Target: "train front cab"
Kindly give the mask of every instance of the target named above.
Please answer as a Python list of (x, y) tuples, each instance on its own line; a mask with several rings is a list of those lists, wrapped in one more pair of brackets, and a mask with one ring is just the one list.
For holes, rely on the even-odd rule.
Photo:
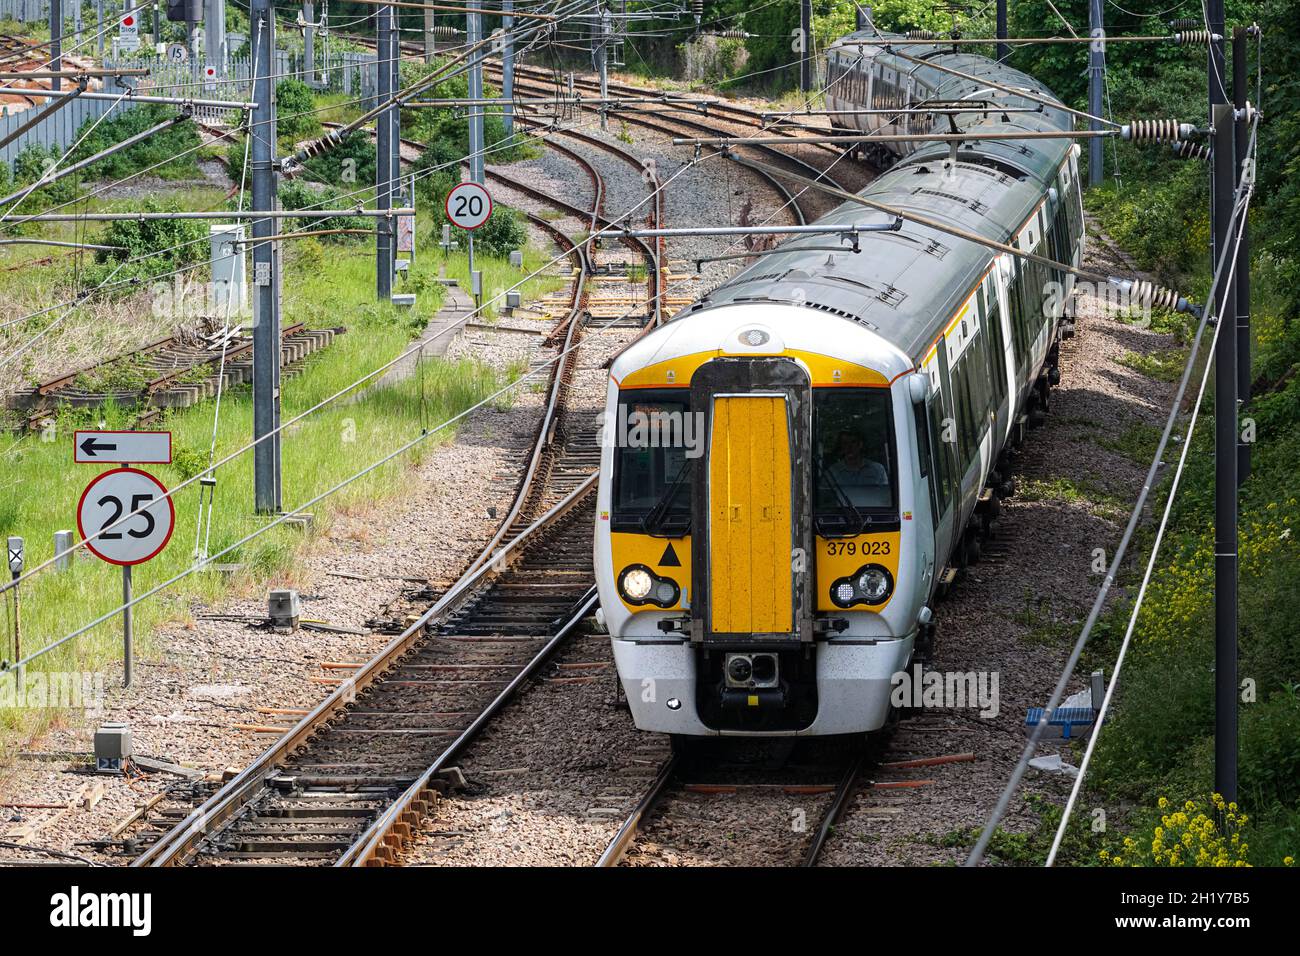
[[(609, 386), (616, 440), (606, 441), (596, 555), (603, 568), (601, 600), (621, 679), (638, 728), (680, 734), (837, 734), (876, 730), (888, 719), (891, 676), (907, 665), (934, 564), (934, 541), (929, 529), (928, 493), (914, 453), (917, 423), (902, 356), (872, 363), (883, 370), (778, 342), (772, 330), (722, 314), (727, 333), (721, 347), (636, 368)], [(797, 320), (845, 340), (870, 335), (832, 317), (800, 310)], [(693, 425), (649, 448), (634, 432), (657, 415), (661, 422), (692, 421)]]

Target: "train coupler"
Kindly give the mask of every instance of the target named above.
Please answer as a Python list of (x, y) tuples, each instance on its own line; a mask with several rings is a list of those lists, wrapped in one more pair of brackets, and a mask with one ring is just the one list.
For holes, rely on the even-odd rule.
[(784, 688), (746, 688), (742, 689), (726, 688), (721, 691), (721, 705), (724, 709), (743, 710), (784, 710), (787, 702)]

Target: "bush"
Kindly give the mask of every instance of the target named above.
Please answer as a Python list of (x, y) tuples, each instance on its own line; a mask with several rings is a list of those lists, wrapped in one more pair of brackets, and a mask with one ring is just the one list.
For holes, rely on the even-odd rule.
[(513, 250), (523, 248), (527, 241), (527, 230), (520, 217), (512, 208), (497, 204), (488, 221), (474, 233), (476, 249), (489, 256), (504, 258)]
[(443, 140), (433, 140), (412, 167), (416, 176), (417, 197), (430, 205), (436, 224), (440, 226), (445, 218), (444, 202), (447, 194), (461, 179), (460, 159), (462, 154), (454, 144)]
[(1145, 825), (1138, 828), (1135, 836), (1124, 837), (1113, 850), (1102, 849), (1097, 856), (1101, 864), (1111, 866), (1210, 867), (1248, 867), (1248, 815), (1239, 811), (1236, 803), (1226, 804), (1221, 796), (1215, 794), (1203, 801), (1188, 800), (1178, 807), (1162, 795), (1158, 800), (1156, 811)]
[[(150, 136), (139, 142), (92, 165), (84, 178), (120, 179), (145, 169), (151, 169), (151, 174), (168, 179), (196, 178), (199, 174), (195, 152), (202, 141), (192, 122), (180, 122)], [(178, 115), (176, 108), (155, 104), (142, 104), (116, 113), (93, 126), (96, 120), (86, 120), (77, 136), (86, 136), (68, 162), (80, 161)]]
[[(123, 247), (125, 251), (100, 250), (95, 253), (95, 264), (82, 274), (82, 285), (89, 289), (108, 281), (115, 283), (129, 279), (145, 281), (206, 259), (209, 253), (207, 241), (208, 225), (204, 220), (186, 219), (148, 219), (144, 220), (119, 220), (109, 223), (102, 236), (102, 244)], [(148, 197), (139, 210), (150, 213), (180, 211), (175, 199), (163, 202)], [(143, 256), (149, 257), (138, 261), (131, 261)]]
[(315, 180), (341, 187), (348, 191), (374, 184), (377, 170), (375, 145), (368, 132), (356, 131), (344, 138), (339, 145), (320, 156), (314, 157), (305, 162), (304, 167)]
[[(13, 185), (19, 189), (37, 182), (61, 157), (62, 151), (56, 144), (47, 150), (36, 144), (28, 144), (14, 160)], [(78, 195), (75, 177), (67, 177), (56, 182), (44, 185), (33, 191), (17, 206), (16, 213), (38, 213), (52, 206), (70, 201)]]
[(743, 71), (749, 58), (744, 40), (702, 35), (680, 46), (683, 65), (683, 79), (692, 82), (716, 83)]
[[(280, 183), (279, 196), (282, 207), (287, 210), (310, 208), (324, 209), (345, 207), (355, 204), (355, 198), (346, 196), (341, 191), (328, 186), (320, 187), (297, 180), (292, 180)], [(370, 218), (359, 216), (339, 216), (326, 219), (297, 219), (285, 220), (285, 231), (304, 231), (346, 229), (363, 229), (373, 232), (374, 224)], [(340, 234), (320, 237), (324, 242), (341, 242), (366, 238), (358, 235)]]
[(277, 129), (279, 137), (294, 142), (301, 141), (319, 135), (321, 126), (313, 92), (304, 82), (296, 79), (285, 79), (276, 84)]

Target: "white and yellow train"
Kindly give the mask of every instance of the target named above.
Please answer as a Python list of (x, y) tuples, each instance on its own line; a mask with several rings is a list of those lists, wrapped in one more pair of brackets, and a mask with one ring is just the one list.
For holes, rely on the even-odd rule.
[[(933, 632), (931, 605), (943, 581), (978, 553), (979, 531), (1011, 488), (1006, 458), (1058, 379), (1057, 360), (1071, 275), (908, 221), (900, 230), (861, 233), (858, 252), (829, 250), (826, 236), (804, 236), (785, 243), (625, 350), (610, 367), (594, 546), (602, 619), (611, 636), (619, 675), (638, 728), (677, 735), (826, 735), (871, 732), (889, 719), (891, 678), (925, 652)], [(942, 144), (892, 143), (897, 162), (861, 194), (1065, 263), (1079, 263), (1083, 226), (1076, 149), (1066, 138)], [(882, 45), (839, 45), (828, 51), (829, 105), (843, 128), (925, 131), (952, 115), (890, 117), (847, 110), (971, 108), (953, 118), (961, 130), (1007, 132), (1069, 128), (1065, 112), (894, 56)], [(907, 54), (1049, 97), (1031, 78), (985, 58), (936, 47), (907, 47)], [(849, 202), (821, 220), (832, 223), (890, 222), (893, 218)]]

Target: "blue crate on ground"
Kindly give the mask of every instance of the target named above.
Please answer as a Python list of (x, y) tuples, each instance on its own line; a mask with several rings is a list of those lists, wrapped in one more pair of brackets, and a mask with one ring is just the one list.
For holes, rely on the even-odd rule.
[[(1048, 729), (1044, 735), (1049, 735), (1052, 730), (1056, 730), (1061, 738), (1070, 739), (1080, 731), (1085, 730), (1095, 722), (1097, 712), (1091, 707), (1062, 707), (1055, 710), (1048, 721)], [(1031, 733), (1033, 728), (1042, 718), (1045, 709), (1041, 707), (1028, 708), (1025, 724), (1026, 731)]]

